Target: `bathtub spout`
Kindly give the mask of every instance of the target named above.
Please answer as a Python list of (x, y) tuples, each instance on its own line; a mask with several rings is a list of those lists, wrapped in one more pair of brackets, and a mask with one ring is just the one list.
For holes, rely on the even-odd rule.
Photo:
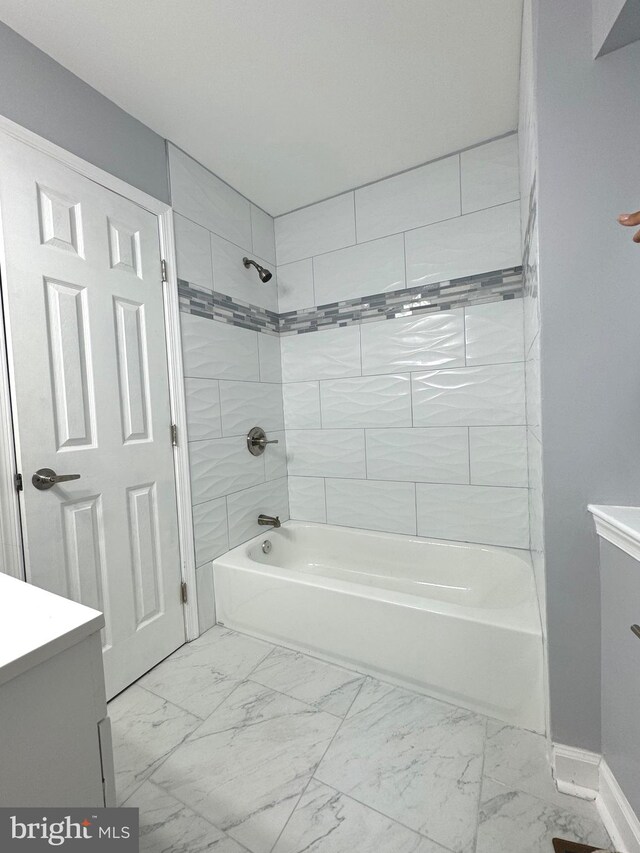
[(264, 526), (271, 526), (274, 528), (280, 528), (281, 524), (280, 520), (278, 516), (273, 517), (262, 514), (258, 515), (258, 524)]

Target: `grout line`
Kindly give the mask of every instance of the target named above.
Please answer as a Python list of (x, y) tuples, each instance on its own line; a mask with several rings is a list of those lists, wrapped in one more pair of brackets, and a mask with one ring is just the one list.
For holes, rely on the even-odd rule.
[(345, 715), (341, 720), (332, 737), (322, 755), (315, 765), (310, 776), (293, 809), (278, 836), (274, 843), (270, 849), (270, 853), (274, 850), (291, 819), (295, 813), (303, 797), (312, 781), (321, 781), (315, 779), (315, 773), (334, 742), (341, 729), (343, 724), (361, 691), (366, 679), (363, 679)]
[[(429, 221), (417, 226), (405, 229), (379, 235), (366, 240), (344, 246), (340, 246), (336, 248), (287, 261), (280, 266), (284, 266), (317, 257), (333, 253), (385, 239), (389, 237), (418, 231), (431, 226), (453, 221), (464, 217), (469, 216), (520, 202), (519, 194), (515, 198), (469, 212), (469, 213), (446, 217), (446, 218), (433, 221)], [(228, 242), (233, 242), (223, 237)], [(342, 193), (339, 195), (344, 195), (347, 193)]]
[[(501, 134), (487, 138), (479, 142), (447, 153), (429, 160), (425, 161), (365, 183), (354, 186), (330, 196), (324, 197), (308, 204), (304, 205), (271, 217), (275, 220), (314, 206), (323, 202), (345, 195), (350, 192), (354, 192), (360, 189), (382, 183), (388, 180), (435, 163), (440, 162), (474, 149), (480, 148), (490, 143), (519, 134), (517, 128)], [(187, 152), (182, 151), (188, 156)]]

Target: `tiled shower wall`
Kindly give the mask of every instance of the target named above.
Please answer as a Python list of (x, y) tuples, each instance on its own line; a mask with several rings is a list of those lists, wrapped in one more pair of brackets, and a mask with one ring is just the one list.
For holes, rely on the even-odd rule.
[(275, 222), (285, 421), (288, 455), (289, 496), (292, 518), (403, 533), (524, 548), (529, 548), (529, 511), (520, 226), (517, 136), (512, 135), (280, 217)]
[[(176, 237), (177, 269), (179, 284), (197, 574), (201, 631), (214, 623), (212, 559), (260, 532), (255, 519), (261, 511), (280, 515), (283, 520), (288, 518), (288, 505), (279, 337), (272, 324), (258, 325), (256, 318), (278, 316), (273, 219), (172, 145), (169, 149), (170, 175)], [(246, 447), (246, 433), (255, 425), (263, 426), (269, 438), (279, 439), (261, 457), (251, 456)], [(254, 269), (246, 270), (241, 261), (246, 254), (275, 271), (270, 283), (262, 283)]]
[(527, 430), (531, 551), (539, 600), (541, 605), (543, 630), (546, 630), (546, 595), (544, 571), (542, 466), (542, 453), (540, 415), (540, 322), (538, 272), (538, 237), (536, 181), (537, 163), (537, 129), (535, 79), (534, 23), (531, 0), (526, 0), (524, 5), (521, 55), (519, 132), (522, 240), (523, 250), (525, 359)]

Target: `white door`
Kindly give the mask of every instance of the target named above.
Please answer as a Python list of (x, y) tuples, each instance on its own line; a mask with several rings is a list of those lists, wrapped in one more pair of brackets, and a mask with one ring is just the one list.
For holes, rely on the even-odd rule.
[[(113, 696), (185, 642), (174, 473), (158, 219), (149, 212), (22, 143), (0, 137), (0, 212), (4, 258), (2, 278), (14, 404), (18, 463), (24, 487), (21, 497), (27, 580), (37, 585), (105, 612), (103, 647), (108, 696)], [(31, 483), (38, 469), (52, 469), (59, 475), (80, 475), (41, 490)]]

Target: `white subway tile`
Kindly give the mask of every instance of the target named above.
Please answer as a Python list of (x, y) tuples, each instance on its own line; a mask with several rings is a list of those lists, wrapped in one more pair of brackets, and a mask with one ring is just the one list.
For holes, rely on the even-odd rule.
[(352, 527), (415, 535), (416, 528), (415, 484), (405, 482), (382, 482), (370, 480), (358, 480), (326, 479), (327, 523)]
[(354, 244), (355, 240), (355, 224), (353, 191), (275, 218), (276, 254), (278, 264), (285, 264)]
[(268, 439), (274, 439), (279, 443), (270, 445), (265, 450), (264, 456), (265, 464), (265, 476), (267, 481), (274, 480), (287, 476), (287, 464), (286, 435), (284, 431), (273, 431), (268, 434)]
[[(277, 279), (275, 266), (249, 251), (239, 247), (215, 234), (211, 234), (211, 249), (213, 261), (213, 274), (214, 290), (241, 301), (277, 312)], [(246, 268), (242, 262), (245, 255), (262, 265), (268, 267), (273, 274), (272, 279), (265, 284), (261, 281), (254, 267)]]
[(370, 376), (335, 380), (328, 380), (320, 383), (321, 415), (323, 428), (392, 427), (411, 426), (412, 421), (411, 406), (411, 390), (410, 375), (400, 375)]
[(461, 154), (462, 213), (467, 213), (519, 199), (518, 135), (513, 135), (473, 148)]
[(433, 371), (412, 376), (414, 426), (433, 426), (440, 425), (463, 426), (519, 425), (525, 424), (524, 365), (519, 363)]
[(451, 312), (442, 312), (368, 323), (361, 325), (362, 353), (362, 374), (377, 374), (417, 370), (428, 368), (464, 366), (464, 321), (462, 308)]
[(205, 632), (215, 625), (215, 607), (213, 581), (213, 570), (210, 562), (196, 568), (196, 582), (198, 597), (198, 619), (199, 629), (201, 633)]
[(518, 548), (529, 548), (528, 507), (528, 489), (456, 485), (435, 485), (418, 483), (416, 487), (418, 522), (418, 534), (422, 536), (459, 541), (464, 541)]
[(524, 361), (524, 336), (523, 299), (511, 299), (465, 308), (466, 365), (493, 364), (520, 361)]
[(314, 295), (313, 276), (313, 260), (309, 258), (303, 260), (283, 265), (278, 265), (277, 269), (278, 287), (278, 309), (280, 313), (284, 313), (312, 307), (316, 304)]
[(251, 220), (253, 244), (253, 252), (260, 257), (264, 258), (272, 266), (276, 264), (274, 221), (271, 216), (256, 206), (251, 203)]
[(360, 429), (334, 429), (332, 430), (287, 430), (287, 454), (289, 474), (293, 476), (366, 478), (364, 431)]
[(361, 242), (411, 229), (460, 215), (460, 190), (459, 157), (455, 155), (383, 180), (356, 190), (357, 240)]
[(441, 483), (467, 484), (469, 480), (469, 461), (468, 432), (466, 428), (437, 428), (427, 428), (366, 430), (367, 477), (376, 480), (390, 480)]
[(219, 235), (242, 246), (251, 246), (251, 232), (250, 203), (238, 193), (186, 154), (170, 144), (168, 148), (172, 198), (172, 206), (175, 211), (200, 224)]
[(219, 384), (217, 380), (190, 378), (186, 378), (184, 382), (186, 403), (188, 439), (191, 441), (205, 439), (218, 438), (222, 436), (222, 429), (220, 415)]
[(249, 382), (220, 381), (220, 404), (223, 436), (246, 435), (254, 426), (261, 426), (267, 433), (269, 438), (271, 432), (284, 429), (284, 421), (281, 385)]
[(286, 335), (281, 338), (283, 382), (291, 382), (357, 376), (361, 375), (360, 346), (360, 326), (354, 325), (296, 335)]
[(471, 484), (528, 487), (528, 468), (526, 426), (498, 426), (496, 427), (472, 427), (469, 432), (470, 440), (470, 458)]
[(260, 382), (278, 383), (282, 382), (281, 350), (279, 336), (259, 332), (258, 337), (259, 371)]
[(412, 287), (521, 265), (519, 203), (513, 202), (411, 231), (406, 234), (407, 287)]
[(287, 429), (316, 429), (321, 427), (319, 382), (297, 382), (283, 384), (283, 394), (285, 425)]
[(184, 374), (188, 377), (240, 379), (257, 381), (259, 377), (258, 356), (258, 333), (220, 322), (188, 314), (181, 313), (182, 343), (184, 362)]
[(193, 504), (196, 505), (263, 482), (265, 478), (264, 456), (255, 457), (248, 452), (244, 435), (235, 437), (193, 442), (189, 443), (192, 498)]
[(268, 537), (268, 532), (265, 527), (259, 526), (257, 522), (258, 515), (265, 514), (280, 517), (281, 523), (289, 519), (287, 479), (283, 478), (230, 495), (227, 499), (230, 548), (235, 547), (261, 533)]
[(405, 285), (404, 250), (404, 242), (402, 233), (393, 236), (375, 240), (318, 256), (313, 259), (314, 283), (316, 304), (321, 305), (354, 298), (402, 289)]
[(290, 514), (291, 518), (296, 520), (326, 523), (325, 482), (323, 478), (290, 476), (289, 481), (289, 492)]
[(226, 505), (225, 497), (198, 504), (193, 509), (193, 520), (195, 544), (196, 565), (199, 566), (208, 561), (212, 560), (228, 550), (228, 539)]
[(185, 280), (209, 291), (213, 291), (213, 283), (210, 238), (209, 232), (203, 227), (177, 214), (174, 214), (177, 274), (178, 278)]

